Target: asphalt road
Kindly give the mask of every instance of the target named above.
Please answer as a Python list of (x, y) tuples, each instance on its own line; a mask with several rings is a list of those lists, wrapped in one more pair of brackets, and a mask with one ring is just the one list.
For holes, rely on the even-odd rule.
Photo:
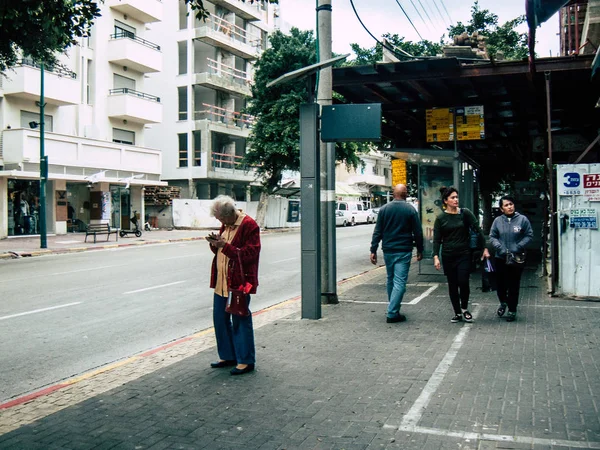
[[(208, 287), (212, 255), (205, 241), (184, 242), (0, 261), (0, 402), (41, 388), (61, 380), (155, 347), (212, 326), (212, 290)], [(296, 232), (263, 234), (260, 263), (259, 292), (252, 299), (252, 310), (258, 310), (300, 295), (300, 233)], [(337, 229), (337, 259), (338, 281), (373, 268), (369, 261), (369, 245), (373, 224)]]

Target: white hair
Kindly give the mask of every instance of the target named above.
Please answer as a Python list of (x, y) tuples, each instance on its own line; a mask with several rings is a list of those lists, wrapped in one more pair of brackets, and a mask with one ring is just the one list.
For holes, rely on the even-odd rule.
[(218, 195), (213, 201), (210, 208), (210, 215), (214, 217), (217, 213), (220, 217), (230, 217), (236, 214), (237, 209), (235, 205), (235, 201), (230, 196), (224, 195)]

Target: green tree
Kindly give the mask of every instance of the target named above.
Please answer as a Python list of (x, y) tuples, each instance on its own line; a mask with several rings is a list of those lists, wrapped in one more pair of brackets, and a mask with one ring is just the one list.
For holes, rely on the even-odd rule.
[(453, 38), (465, 32), (470, 35), (476, 32), (487, 37), (486, 43), (488, 54), (491, 58), (495, 58), (500, 51), (506, 60), (518, 60), (528, 57), (527, 33), (520, 33), (515, 29), (527, 20), (524, 16), (520, 16), (514, 19), (508, 21), (502, 25), (498, 25), (498, 16), (486, 9), (481, 9), (477, 0), (471, 8), (471, 17), (468, 23), (457, 22), (457, 24), (448, 28), (449, 37)]
[[(49, 65), (56, 64), (56, 54), (64, 51), (70, 46), (75, 44), (77, 39), (88, 35), (94, 21), (100, 14), (97, 0), (0, 0), (0, 72), (15, 65), (23, 55), (31, 58), (36, 61), (42, 61)], [(202, 0), (185, 0), (198, 18), (204, 19), (209, 16)], [(266, 0), (270, 3), (278, 3), (278, 0)], [(246, 0), (251, 4), (256, 0)]]
[[(442, 53), (442, 44), (425, 40), (417, 42), (408, 41), (396, 34), (385, 33), (383, 36), (388, 42), (392, 48), (402, 50), (412, 56), (435, 56)], [(381, 62), (383, 57), (383, 47), (379, 42), (373, 48), (361, 48), (357, 43), (352, 43), (350, 46), (356, 57), (347, 63), (347, 65), (367, 65)], [(397, 56), (402, 57), (402, 53), (397, 50)], [(405, 59), (410, 57), (404, 55)]]

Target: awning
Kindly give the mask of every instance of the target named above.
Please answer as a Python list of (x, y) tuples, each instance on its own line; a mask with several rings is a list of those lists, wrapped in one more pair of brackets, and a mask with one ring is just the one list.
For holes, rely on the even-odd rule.
[[(138, 179), (129, 179), (106, 177), (97, 181), (112, 184), (121, 184), (125, 185), (129, 182), (130, 185), (143, 186), (169, 186), (166, 181)], [(40, 176), (39, 172), (15, 170), (7, 170), (3, 171), (0, 171), (0, 177), (22, 179), (39, 180)], [(86, 176), (69, 174), (58, 174), (48, 173), (48, 180), (62, 180), (70, 182), (78, 182), (85, 183), (89, 182)]]
[(336, 196), (343, 196), (360, 197), (365, 195), (354, 187), (345, 183), (341, 182), (336, 182), (336, 187), (335, 192)]

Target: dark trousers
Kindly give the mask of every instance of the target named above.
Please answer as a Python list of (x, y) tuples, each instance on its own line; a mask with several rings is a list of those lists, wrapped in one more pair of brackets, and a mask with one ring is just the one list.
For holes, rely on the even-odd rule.
[(505, 260), (500, 258), (495, 258), (495, 263), (497, 290), (497, 294), (498, 298), (501, 303), (506, 303), (510, 312), (516, 312), (518, 303), (520, 284), (523, 269), (523, 265), (506, 265)]
[(470, 293), (469, 279), (471, 270), (471, 255), (461, 255), (459, 256), (452, 256), (442, 257), (444, 272), (447, 278), (450, 298), (455, 314), (462, 314), (461, 308), (468, 309), (468, 304)]
[(228, 360), (237, 361), (238, 364), (255, 364), (255, 349), (252, 316), (242, 317), (225, 312), (227, 298), (214, 293), (213, 317), (218, 354), (221, 360)]

